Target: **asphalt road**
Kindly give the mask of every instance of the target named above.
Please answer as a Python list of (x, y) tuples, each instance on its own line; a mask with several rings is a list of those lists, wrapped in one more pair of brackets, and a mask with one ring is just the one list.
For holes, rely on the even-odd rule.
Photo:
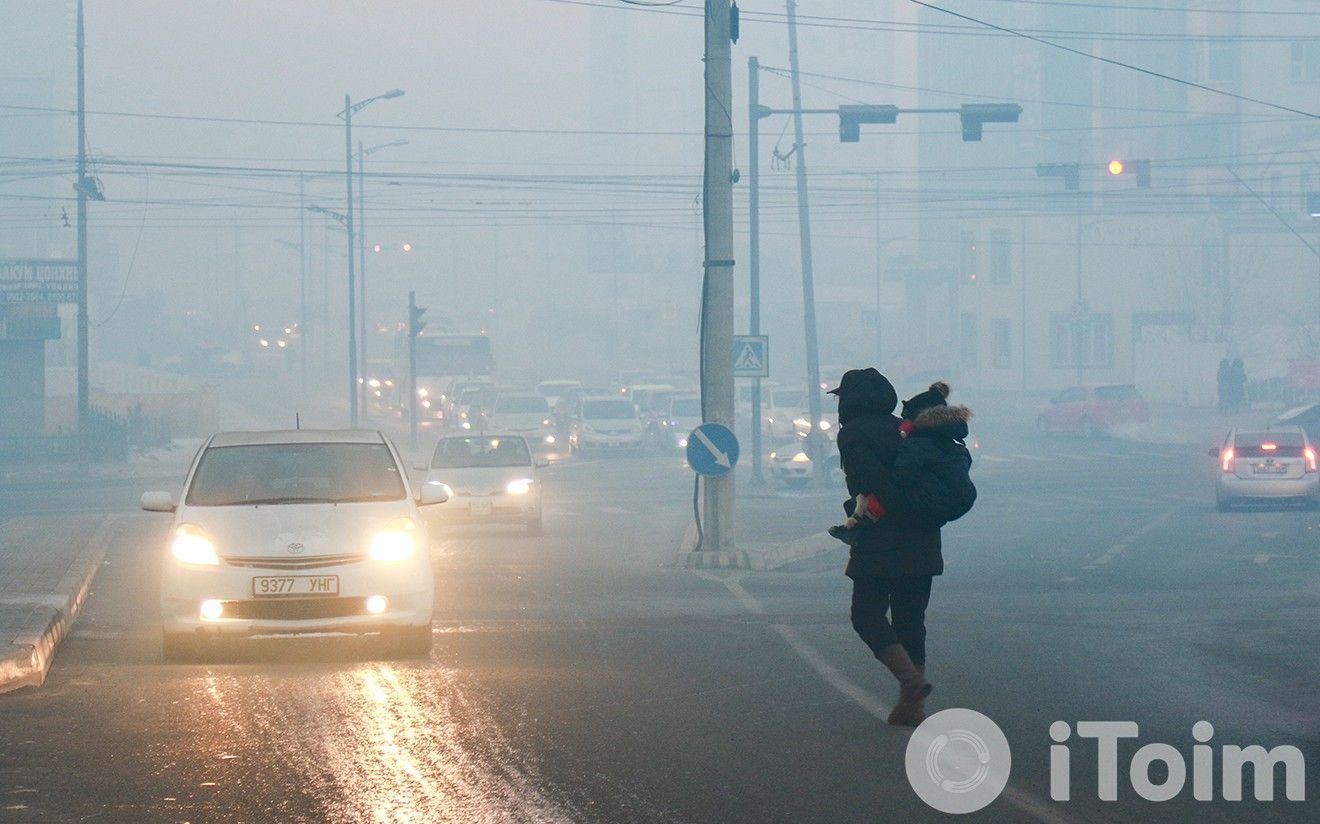
[[(546, 535), (531, 539), (513, 527), (447, 529), (435, 552), (435, 650), (428, 661), (379, 658), (369, 638), (272, 640), (222, 648), (205, 663), (165, 665), (160, 659), (155, 598), (165, 520), (133, 513), (134, 483), (4, 488), (0, 516), (71, 510), (120, 513), (117, 536), (83, 616), (42, 688), (0, 697), (0, 819), (66, 821), (941, 821), (909, 788), (902, 765), (908, 736), (877, 719), (893, 696), (891, 681), (850, 632), (842, 552), (827, 553), (772, 573), (689, 572), (672, 565), (690, 514), (691, 478), (676, 457), (570, 460), (548, 469)], [(1012, 791), (969, 821), (1313, 821), (1320, 817), (1320, 539), (1320, 514), (1296, 510), (1214, 512), (1203, 446), (1157, 446), (994, 434), (975, 474), (982, 498), (972, 514), (946, 531), (947, 574), (936, 581), (930, 617), (932, 708), (972, 707), (999, 722), (1013, 748)], [(1190, 754), (1192, 725), (1202, 719), (1215, 724), (1214, 744), (1298, 745), (1309, 761), (1307, 802), (1193, 802), (1189, 792), (1162, 805), (1136, 798), (1127, 782), (1126, 761), (1139, 744), (1166, 742)], [(1119, 801), (1097, 801), (1094, 746), (1073, 739), (1072, 802), (1049, 803), (1047, 729), (1057, 719), (1138, 721), (1141, 739), (1120, 747)], [(741, 505), (745, 541), (818, 531), (836, 519), (839, 491), (750, 490)]]

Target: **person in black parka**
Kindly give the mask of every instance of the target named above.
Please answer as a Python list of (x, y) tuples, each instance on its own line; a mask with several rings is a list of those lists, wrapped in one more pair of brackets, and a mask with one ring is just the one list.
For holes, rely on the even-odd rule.
[[(884, 519), (866, 528), (856, 546), (851, 547), (846, 574), (853, 582), (851, 620), (855, 631), (900, 683), (899, 700), (888, 720), (892, 725), (917, 726), (924, 717), (924, 699), (933, 689), (925, 677), (925, 611), (929, 601), (933, 576), (943, 573), (940, 528), (905, 523), (900, 519)], [(838, 396), (840, 429), (836, 441), (849, 495), (844, 511), (851, 517), (856, 497), (879, 494), (892, 477), (893, 466), (902, 438), (900, 431), (901, 419), (893, 414), (899, 402), (891, 382), (874, 368), (849, 370), (831, 393)]]

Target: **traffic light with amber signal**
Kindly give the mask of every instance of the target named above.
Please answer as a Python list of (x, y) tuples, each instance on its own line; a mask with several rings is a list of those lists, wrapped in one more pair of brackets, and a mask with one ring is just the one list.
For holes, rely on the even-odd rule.
[(1107, 168), (1108, 174), (1113, 177), (1128, 175), (1135, 177), (1137, 188), (1150, 188), (1150, 160), (1128, 160), (1115, 158), (1109, 161)]

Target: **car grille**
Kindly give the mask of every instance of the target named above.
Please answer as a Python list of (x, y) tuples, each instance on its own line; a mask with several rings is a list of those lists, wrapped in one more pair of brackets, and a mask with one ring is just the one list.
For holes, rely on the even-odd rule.
[(223, 617), (229, 619), (268, 620), (311, 620), (367, 615), (364, 598), (323, 598), (301, 599), (273, 599), (223, 602)]
[(225, 556), (223, 560), (230, 565), (251, 568), (287, 570), (297, 570), (342, 565), (362, 561), (365, 556), (354, 553), (342, 553), (329, 555), (277, 557), (255, 556)]

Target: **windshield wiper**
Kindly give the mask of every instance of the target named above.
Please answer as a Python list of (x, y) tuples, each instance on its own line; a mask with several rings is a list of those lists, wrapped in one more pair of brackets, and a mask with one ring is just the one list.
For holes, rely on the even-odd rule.
[(377, 493), (366, 495), (338, 498), (328, 501), (334, 503), (365, 502), (387, 500), (401, 500), (403, 496), (395, 493)]
[(267, 498), (257, 498), (231, 502), (229, 505), (268, 505), (285, 504), (308, 503), (334, 503), (333, 499), (329, 499), (320, 497), (269, 497)]

